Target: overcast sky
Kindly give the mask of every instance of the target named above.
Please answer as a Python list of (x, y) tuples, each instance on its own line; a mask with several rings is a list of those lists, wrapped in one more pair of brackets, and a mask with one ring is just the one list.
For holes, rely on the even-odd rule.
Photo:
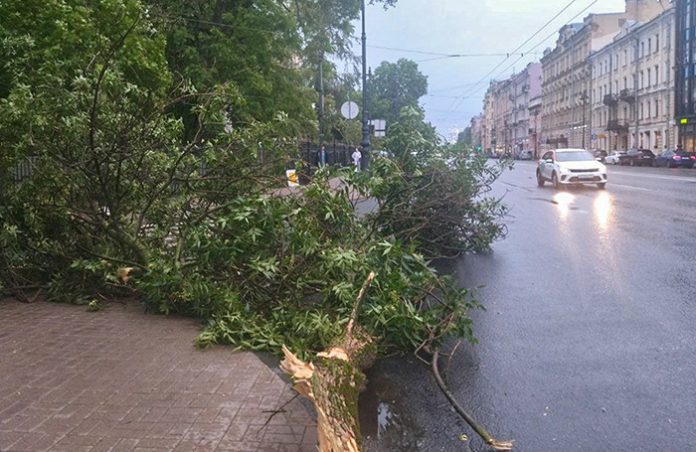
[[(381, 49), (374, 46), (444, 54), (510, 53), (530, 37), (568, 4), (571, 0), (399, 0), (396, 7), (385, 10), (378, 6), (367, 6), (368, 65), (373, 68), (383, 61), (395, 61), (401, 58), (408, 58), (418, 62), (420, 71), (428, 77), (429, 95), (420, 100), (425, 109), (427, 120), (431, 121), (442, 135), (449, 136), (455, 128), (464, 129), (471, 117), (481, 112), (483, 96), (491, 78), (503, 79), (525, 67), (528, 62), (539, 60), (544, 49), (554, 45), (559, 28), (570, 21), (577, 22), (591, 12), (619, 12), (624, 10), (624, 0), (599, 0), (589, 9), (573, 20), (576, 15), (591, 4), (595, 0), (575, 0), (571, 6), (527, 44), (520, 53), (527, 51), (544, 40), (544, 44), (535, 49), (536, 55), (528, 55), (516, 62), (520, 55), (512, 56), (507, 60), (505, 56), (454, 58), (439, 58), (435, 55)], [(498, 63), (504, 63), (477, 86), (470, 86), (482, 80)]]

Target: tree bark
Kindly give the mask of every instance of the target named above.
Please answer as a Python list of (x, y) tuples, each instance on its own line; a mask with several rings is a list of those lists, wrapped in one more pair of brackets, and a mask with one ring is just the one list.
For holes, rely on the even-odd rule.
[(281, 369), (292, 378), (295, 390), (313, 402), (318, 416), (318, 431), (319, 451), (324, 452), (356, 452), (360, 450), (361, 437), (358, 419), (358, 396), (362, 389), (365, 381), (364, 371), (374, 363), (377, 349), (375, 339), (355, 322), (360, 302), (376, 274), (371, 272), (361, 290), (345, 332), (336, 343), (325, 351), (317, 354), (315, 363), (305, 363), (283, 346), (283, 351), (285, 358), (281, 363)]

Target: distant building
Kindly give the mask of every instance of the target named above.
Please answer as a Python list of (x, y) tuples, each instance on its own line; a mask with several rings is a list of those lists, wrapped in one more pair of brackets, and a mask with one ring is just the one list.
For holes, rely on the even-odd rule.
[(590, 14), (580, 23), (568, 24), (560, 29), (555, 49), (545, 51), (541, 60), (543, 69), (542, 134), (545, 143), (553, 147), (590, 147), (592, 136), (590, 128), (590, 113), (592, 72), (588, 60), (591, 54), (600, 50), (613, 41), (628, 20), (643, 22), (649, 21), (664, 11), (664, 6), (653, 0), (626, 0), (625, 12), (601, 14)]
[(685, 150), (692, 152), (696, 151), (696, 36), (694, 36), (694, 26), (696, 19), (696, 2), (692, 0), (676, 0), (676, 8), (675, 79), (675, 113), (679, 135), (679, 142)]
[(529, 121), (530, 149), (532, 152), (535, 159), (539, 158), (541, 154), (541, 150), (544, 148), (541, 144), (540, 134), (542, 129), (541, 123), (542, 99), (541, 91), (535, 97), (530, 98), (528, 107)]
[(471, 138), (471, 144), (473, 149), (483, 149), (483, 121), (484, 123), (483, 113), (472, 118), (470, 122)]
[(524, 150), (534, 150), (534, 140), (530, 124), (530, 114), (529, 112), (530, 100), (541, 95), (542, 76), (542, 70), (541, 63), (530, 63), (523, 71), (511, 77), (512, 113), (512, 132), (513, 153), (518, 154)]

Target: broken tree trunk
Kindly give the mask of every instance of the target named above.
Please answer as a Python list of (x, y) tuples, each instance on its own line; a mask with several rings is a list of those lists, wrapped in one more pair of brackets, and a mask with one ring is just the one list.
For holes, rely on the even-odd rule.
[(285, 358), (281, 363), (281, 369), (292, 378), (295, 390), (309, 399), (314, 403), (318, 418), (318, 429), (319, 451), (324, 452), (356, 452), (360, 450), (361, 437), (358, 419), (358, 396), (366, 379), (363, 371), (372, 365), (376, 356), (376, 348), (375, 339), (356, 323), (358, 308), (375, 275), (371, 271), (358, 296), (351, 317), (344, 333), (336, 342), (325, 351), (318, 354), (314, 363), (305, 363), (283, 346), (283, 351)]

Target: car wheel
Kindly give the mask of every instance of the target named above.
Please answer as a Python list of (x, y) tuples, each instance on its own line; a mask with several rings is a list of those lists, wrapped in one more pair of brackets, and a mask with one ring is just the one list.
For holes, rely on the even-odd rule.
[(543, 187), (545, 183), (545, 181), (543, 177), (541, 175), (539, 171), (536, 172), (537, 183), (539, 187)]
[(668, 162), (666, 166), (668, 167), (666, 168), (673, 168), (674, 166), (674, 165), (671, 161), (669, 162)]
[(603, 190), (606, 188), (606, 182), (604, 183), (598, 183), (597, 185), (598, 189)]
[(559, 189), (560, 188), (560, 184), (556, 173), (554, 172), (552, 175), (552, 184), (555, 189)]

